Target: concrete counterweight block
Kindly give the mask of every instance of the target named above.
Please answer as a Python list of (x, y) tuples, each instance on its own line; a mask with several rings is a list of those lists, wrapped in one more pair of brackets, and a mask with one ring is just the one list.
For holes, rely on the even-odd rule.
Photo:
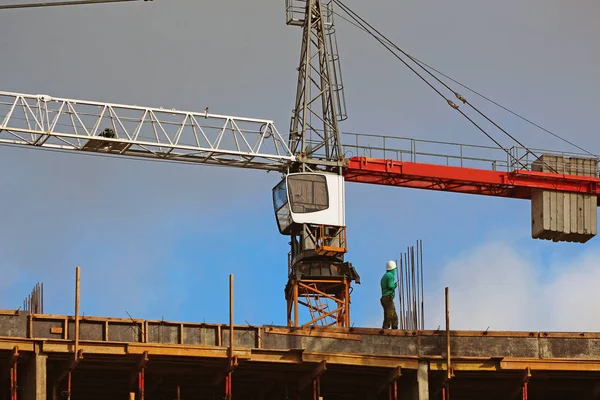
[[(556, 241), (585, 243), (597, 234), (597, 196), (589, 194), (569, 193), (537, 189), (532, 189), (531, 201), (532, 213), (532, 238)], [(573, 157), (569, 158), (555, 155), (542, 155), (532, 164), (532, 170), (538, 172), (557, 173), (563, 175), (589, 176), (596, 177), (598, 170), (597, 164), (598, 160), (593, 158), (579, 158)]]

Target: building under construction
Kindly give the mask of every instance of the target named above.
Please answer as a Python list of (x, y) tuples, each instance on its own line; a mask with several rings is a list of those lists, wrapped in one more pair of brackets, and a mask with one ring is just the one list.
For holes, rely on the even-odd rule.
[[(24, 310), (0, 310), (0, 399), (10, 400), (107, 399), (154, 400), (179, 399), (382, 399), (439, 400), (498, 399), (596, 399), (600, 397), (600, 334), (580, 332), (576, 333), (477, 331), (450, 331), (449, 293), (446, 288), (446, 327), (435, 331), (422, 329), (422, 314), (410, 321), (402, 321), (400, 330), (344, 327), (300, 326), (302, 327), (233, 325), (234, 309), (233, 276), (230, 277), (230, 312), (228, 324), (197, 323), (81, 316), (79, 309), (79, 268), (77, 268), (74, 316), (43, 314), (43, 286), (37, 285), (24, 304)], [(400, 289), (402, 295), (413, 296), (413, 288)]]
[(260, 326), (232, 326), (228, 324), (186, 323), (100, 317), (79, 317), (4, 310), (0, 314), (0, 393), (6, 400), (83, 399), (171, 399), (430, 399), (597, 399), (600, 395), (600, 335), (592, 333), (504, 332), (480, 331), (419, 331), (343, 328)]
[[(280, 134), (271, 120), (176, 110), (169, 107), (147, 107), (0, 91), (0, 144), (65, 152), (254, 169), (281, 173), (282, 178), (271, 191), (278, 232), (288, 237), (287, 326), (233, 326), (233, 289), (228, 324), (188, 323), (80, 316), (78, 292), (74, 316), (46, 314), (40, 286), (19, 310), (0, 310), (0, 393), (6, 400), (195, 399), (409, 399), (414, 400), (439, 399), (600, 399), (600, 334), (586, 333), (506, 332), (451, 331), (447, 305), (445, 329), (430, 331), (423, 329), (423, 306), (414, 299), (424, 292), (417, 274), (399, 276), (412, 288), (400, 294), (401, 310), (401, 330), (354, 328), (350, 321), (351, 284), (360, 280), (357, 270), (345, 258), (348, 251), (345, 215), (345, 182), (372, 184), (531, 200), (532, 238), (585, 244), (597, 234), (597, 210), (600, 185), (597, 156), (593, 154), (554, 153), (526, 147), (425, 65), (399, 48), (340, 0), (285, 0), (286, 24), (302, 28), (297, 87), (289, 131)], [(342, 135), (338, 123), (347, 118), (334, 21), (334, 7), (395, 55), (466, 121), (498, 146), (493, 148), (372, 135)], [(113, 3), (137, 0), (78, 0), (1, 5), (0, 10), (93, 3)], [(512, 147), (505, 147), (488, 133), (490, 129), (499, 130)], [(299, 306), (307, 306), (312, 319), (300, 321)], [(334, 305), (327, 311), (317, 303), (324, 299)], [(436, 151), (424, 150), (434, 144)]]

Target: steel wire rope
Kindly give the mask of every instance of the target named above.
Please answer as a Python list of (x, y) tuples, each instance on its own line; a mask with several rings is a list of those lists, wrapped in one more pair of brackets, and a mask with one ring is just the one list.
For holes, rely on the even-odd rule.
[(370, 35), (379, 42), (399, 60), (422, 80), (441, 97), (447, 102), (449, 106), (456, 110), (468, 120), (501, 149), (512, 159), (519, 163), (525, 168), (528, 168), (523, 164), (496, 140), (480, 126), (462, 111), (453, 101), (448, 98), (439, 90), (434, 86), (424, 77), (412, 67), (401, 57), (397, 54), (381, 39), (364, 27), (358, 19), (350, 12), (346, 10), (347, 6), (346, 6), (338, 0), (332, 0), (337, 4), (359, 25)]
[[(475, 90), (427, 63), (410, 54), (406, 53), (408, 57), (412, 59), (415, 63), (420, 64), (426, 67), (460, 86), (478, 96), (498, 107), (513, 115), (531, 125), (572, 146), (583, 152), (596, 158), (600, 158), (600, 156), (589, 151), (554, 132), (553, 132), (522, 115), (514, 111), (485, 95)], [(358, 29), (368, 33), (368, 30), (358, 25), (341, 14), (334, 12), (334, 14)]]
[[(457, 92), (422, 65), (426, 64), (407, 53), (395, 44), (351, 9), (339, 0), (331, 0), (343, 9), (356, 23), (354, 23), (343, 17), (342, 18), (356, 27), (366, 32), (378, 41), (407, 67), (424, 81), (441, 96), (446, 100), (449, 105), (460, 113), (491, 140), (503, 150), (515, 161), (527, 170), (527, 166), (519, 160), (523, 157), (517, 158), (495, 140), (490, 135), (463, 112), (450, 100), (443, 95), (440, 91), (436, 89), (422, 76), (409, 66), (407, 62), (400, 57), (382, 41), (384, 40), (391, 46), (407, 57), (423, 70), (447, 89), (454, 94), (456, 98), (469, 106), (511, 139), (522, 147), (526, 151), (525, 155), (530, 154), (536, 158), (540, 158), (530, 149), (473, 105), (463, 96)], [(542, 163), (555, 173), (558, 173), (555, 168), (542, 161)], [(565, 139), (561, 138), (558, 135), (552, 134), (568, 143), (573, 144)], [(366, 25), (374, 31), (377, 35), (363, 26)], [(575, 145), (578, 148), (589, 154), (594, 155), (586, 151)]]
[[(142, 1), (140, 0), (74, 0), (72, 1), (57, 1), (51, 2), (51, 1), (32, 3), (28, 3), (5, 5), (0, 5), (0, 10), (7, 9), (36, 8), (39, 7), (78, 5), (95, 4), (108, 3), (125, 2)], [(151, 0), (142, 0), (145, 1), (153, 1)]]

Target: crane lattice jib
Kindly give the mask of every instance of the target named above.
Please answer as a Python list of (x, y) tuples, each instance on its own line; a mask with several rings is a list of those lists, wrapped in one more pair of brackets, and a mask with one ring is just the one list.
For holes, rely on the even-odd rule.
[[(271, 120), (236, 117), (199, 112), (77, 100), (0, 91), (0, 144), (30, 146), (54, 150), (85, 151), (158, 160), (177, 161), (267, 170), (284, 171), (295, 158), (288, 147), (286, 138), (279, 133)], [(402, 159), (403, 150), (383, 149), (374, 145), (355, 145), (348, 143), (343, 146), (347, 157), (344, 163), (345, 181), (525, 199), (531, 198), (531, 189), (556, 190), (566, 192), (600, 195), (600, 178), (596, 176), (573, 176), (566, 173), (548, 173), (508, 168), (502, 172), (492, 167), (500, 161), (482, 158), (470, 158), (481, 164), (489, 164), (488, 169), (462, 164), (470, 159), (460, 157), (457, 166), (443, 165), (431, 162), (433, 153), (424, 153), (430, 162), (416, 162), (416, 152), (409, 152), (408, 162)], [(445, 163), (451, 155), (441, 152), (437, 158)], [(373, 154), (365, 157), (356, 154)], [(351, 141), (358, 140), (356, 134)]]
[(58, 98), (42, 95), (34, 95), (5, 92), (0, 92), (0, 144), (33, 146), (57, 150), (79, 150), (172, 161), (189, 162), (235, 167), (282, 171), (295, 159), (287, 144), (287, 138), (282, 137), (271, 120), (237, 117), (200, 112), (191, 112), (172, 109), (146, 107)]

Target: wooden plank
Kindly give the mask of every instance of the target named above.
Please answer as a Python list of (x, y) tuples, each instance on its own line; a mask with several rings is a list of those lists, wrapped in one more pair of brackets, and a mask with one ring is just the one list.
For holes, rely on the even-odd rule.
[(301, 329), (277, 328), (271, 327), (268, 331), (269, 334), (291, 335), (302, 336), (316, 337), (329, 338), (333, 338), (345, 340), (353, 340), (358, 341), (362, 340), (362, 336), (357, 334), (339, 333), (306, 329)]
[(14, 310), (4, 309), (0, 309), (0, 315), (12, 316), (16, 316), (20, 314), (23, 311), (21, 310)]
[(10, 338), (4, 339), (3, 337), (0, 341), (0, 350), (8, 350), (12, 351), (15, 346), (19, 348), (19, 352), (32, 352), (35, 350), (33, 341), (23, 340), (11, 340)]
[(317, 363), (325, 360), (327, 364), (347, 365), (356, 366), (375, 367), (394, 368), (399, 367), (403, 369), (417, 369), (419, 361), (417, 357), (405, 357), (374, 355), (362, 355), (335, 353), (307, 352), (305, 350), (302, 355), (302, 361), (305, 362)]

